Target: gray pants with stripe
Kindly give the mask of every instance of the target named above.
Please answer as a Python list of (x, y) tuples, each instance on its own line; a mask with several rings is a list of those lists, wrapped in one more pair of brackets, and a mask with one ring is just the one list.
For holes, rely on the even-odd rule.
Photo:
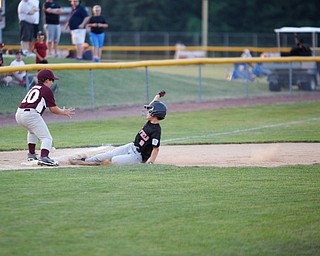
[(134, 143), (128, 143), (128, 144), (115, 148), (112, 150), (108, 152), (98, 154), (85, 159), (86, 162), (102, 162), (106, 160), (111, 160), (112, 164), (118, 165), (135, 164), (142, 163), (142, 157), (140, 153), (139, 153), (134, 145)]

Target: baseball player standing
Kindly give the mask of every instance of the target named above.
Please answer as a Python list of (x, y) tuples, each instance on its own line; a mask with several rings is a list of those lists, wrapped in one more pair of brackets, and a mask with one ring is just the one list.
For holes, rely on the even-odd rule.
[[(59, 80), (50, 69), (43, 69), (38, 72), (37, 76), (38, 80), (38, 84), (32, 87), (28, 92), (20, 104), (15, 115), (17, 123), (28, 130), (28, 134), (27, 138), (28, 144), (28, 161), (37, 160), (39, 165), (56, 166), (59, 164), (48, 156), (52, 146), (52, 137), (42, 115), (46, 108), (48, 107), (52, 113), (59, 115), (65, 115), (69, 117), (74, 114), (74, 108), (60, 109), (56, 104), (52, 90), (50, 89), (53, 84), (54, 80)], [(35, 150), (38, 139), (41, 141), (41, 156), (38, 157)]]
[(89, 165), (93, 165), (104, 164), (104, 161), (108, 161), (116, 165), (133, 164), (144, 163), (153, 164), (157, 157), (159, 151), (161, 134), (161, 129), (159, 121), (165, 118), (167, 110), (166, 105), (159, 101), (159, 98), (164, 96), (166, 92), (162, 91), (154, 97), (152, 102), (148, 105), (144, 106), (147, 110), (147, 123), (143, 127), (137, 134), (133, 142), (127, 144), (116, 148), (109, 152), (99, 154), (86, 158), (73, 158), (69, 160), (71, 164)]

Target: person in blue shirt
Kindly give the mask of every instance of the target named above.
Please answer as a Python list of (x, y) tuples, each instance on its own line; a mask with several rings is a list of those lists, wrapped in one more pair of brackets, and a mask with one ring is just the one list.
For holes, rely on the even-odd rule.
[(88, 15), (87, 11), (84, 7), (80, 5), (80, 1), (78, 0), (70, 0), (70, 3), (72, 7), (72, 11), (69, 19), (67, 23), (66, 24), (65, 28), (69, 27), (71, 34), (72, 42), (76, 47), (76, 59), (81, 60), (82, 58), (82, 46), (85, 41), (86, 34), (86, 30), (85, 28), (81, 28), (80, 26), (84, 20)]

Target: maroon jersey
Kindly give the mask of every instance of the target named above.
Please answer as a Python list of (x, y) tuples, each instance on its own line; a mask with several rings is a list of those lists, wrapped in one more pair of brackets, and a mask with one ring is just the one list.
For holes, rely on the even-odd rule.
[[(45, 42), (37, 42), (34, 44), (34, 48), (37, 52), (42, 58), (46, 57), (47, 46)], [(36, 56), (36, 63), (39, 63), (40, 61), (41, 60), (37, 57), (39, 56)]]
[(19, 106), (19, 108), (24, 108), (24, 109), (28, 108), (32, 109), (36, 109), (36, 111), (42, 115), (42, 114), (46, 108), (47, 107), (52, 107), (56, 106), (56, 105), (53, 93), (51, 89), (43, 84), (39, 84), (34, 86), (33, 86), (26, 95), (24, 99), (22, 101)]

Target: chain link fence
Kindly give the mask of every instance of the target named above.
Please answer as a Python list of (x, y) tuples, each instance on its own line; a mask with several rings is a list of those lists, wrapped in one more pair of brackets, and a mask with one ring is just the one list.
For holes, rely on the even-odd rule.
[[(168, 93), (166, 99), (167, 103), (201, 102), (212, 101), (220, 99), (228, 99), (288, 95), (298, 95), (312, 93), (319, 90), (319, 74), (316, 61), (320, 61), (320, 57), (309, 57), (307, 62), (298, 61), (302, 57), (275, 58), (266, 59), (254, 58), (250, 59), (232, 58), (227, 58), (155, 61), (107, 63), (72, 63), (41, 65), (34, 64), (23, 67), (2, 67), (0, 75), (20, 69), (26, 69), (29, 75), (35, 74), (38, 69), (50, 67), (61, 80), (55, 82), (54, 89), (56, 100), (59, 106), (70, 106), (82, 109), (111, 108), (115, 107), (141, 105), (148, 103), (156, 92), (165, 89)], [(4, 114), (13, 113), (25, 95), (27, 90), (33, 84), (29, 84), (25, 87), (1, 83), (0, 92), (0, 113)], [(259, 63), (266, 66), (270, 73), (266, 73), (260, 76), (254, 75), (253, 70)], [(240, 62), (243, 66), (241, 70), (235, 69)]]

